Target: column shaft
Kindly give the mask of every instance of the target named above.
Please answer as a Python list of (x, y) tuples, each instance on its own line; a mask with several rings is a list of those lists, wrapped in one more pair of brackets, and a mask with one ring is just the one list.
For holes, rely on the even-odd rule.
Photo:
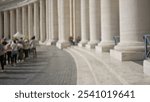
[(115, 36), (119, 36), (119, 0), (101, 0), (101, 44), (100, 42), (99, 46), (96, 47), (96, 51), (101, 52), (109, 52), (111, 48), (112, 49), (113, 49), (115, 45), (113, 38)]
[(58, 8), (57, 4), (57, 0), (50, 0), (51, 4), (50, 2), (51, 5), (49, 6), (51, 7), (50, 11), (49, 15), (50, 13), (50, 18), (51, 18), (50, 20), (51, 22), (50, 21), (51, 25), (50, 23), (51, 29), (51, 44), (56, 44), (56, 43), (58, 39), (58, 10), (57, 6)]
[(33, 4), (29, 4), (28, 7), (28, 29), (29, 39), (34, 36), (34, 31), (33, 33), (34, 27), (32, 26), (34, 26), (33, 13)]
[(17, 8), (16, 11), (16, 26), (17, 32), (22, 33), (22, 21), (21, 8)]
[(13, 36), (16, 32), (16, 19), (15, 10), (11, 10), (10, 13), (10, 38), (13, 38)]
[(39, 4), (40, 3), (36, 2), (34, 4), (34, 33), (36, 37), (36, 40), (40, 40), (40, 11)]
[(77, 39), (78, 38), (80, 37), (81, 39), (81, 7), (80, 3), (81, 5), (81, 0), (73, 0), (73, 32), (74, 38), (73, 36), (75, 42)]
[(89, 11), (90, 15), (89, 13), (90, 17), (90, 40), (87, 46), (87, 48), (95, 48), (95, 47), (98, 43), (99, 42), (101, 37), (100, 34), (101, 33), (100, 30), (101, 32), (100, 27), (101, 29), (100, 24), (100, 0), (89, 0)]
[(69, 30), (70, 26), (70, 0), (58, 0), (58, 15), (59, 19), (58, 17), (59, 21), (59, 42), (57, 44), (58, 48), (65, 48), (69, 46), (70, 46), (69, 40), (70, 32), (70, 28)]
[(79, 44), (80, 47), (82, 47), (86, 45), (89, 40), (89, 0), (81, 0), (81, 6), (80, 4), (81, 10), (81, 42)]
[(40, 41), (43, 43), (46, 39), (46, 4), (45, 0), (40, 0)]
[(141, 0), (143, 1), (135, 0), (121, 0), (119, 1), (120, 5), (120, 43), (114, 48), (116, 49), (111, 51), (111, 56), (122, 61), (127, 60), (143, 60), (144, 54), (144, 48), (143, 35), (148, 32), (150, 32), (150, 14), (148, 10), (149, 8), (150, 10), (150, 5), (149, 7), (150, 1), (148, 0)]
[(23, 7), (22, 8), (22, 29), (23, 35), (26, 37), (24, 38), (28, 38), (28, 8), (29, 7), (25, 6)]
[(5, 38), (9, 38), (10, 36), (9, 37), (10, 33), (10, 25), (9, 24), (10, 20), (9, 15), (9, 11), (4, 11), (4, 36)]
[(0, 38), (4, 37), (3, 36), (3, 31), (4, 33), (3, 29), (3, 25), (4, 27), (3, 23), (4, 25), (2, 12), (0, 12)]
[(50, 12), (51, 8), (51, 4), (50, 0), (46, 0), (46, 39), (45, 43), (46, 45), (50, 45), (51, 40), (50, 42), (51, 38), (50, 37), (51, 31), (51, 24), (50, 26), (51, 22), (51, 17)]

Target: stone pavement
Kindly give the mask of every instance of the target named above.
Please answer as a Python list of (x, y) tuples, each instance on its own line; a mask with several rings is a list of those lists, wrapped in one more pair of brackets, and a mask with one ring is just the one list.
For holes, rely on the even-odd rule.
[(34, 58), (31, 58), (23, 63), (18, 64), (16, 67), (8, 66), (6, 66), (6, 71), (4, 72), (0, 72), (0, 85), (76, 85), (77, 83), (77, 72), (75, 63), (71, 55), (68, 53), (53, 46), (51, 47), (40, 46), (37, 50), (38, 50), (38, 57), (33, 59)]
[(109, 53), (96, 53), (96, 51), (94, 49), (90, 50), (86, 48), (80, 47), (70, 47), (72, 48), (67, 48), (66, 51), (72, 55), (75, 60), (77, 68), (77, 84), (82, 85), (122, 85), (150, 85), (150, 76), (144, 74), (143, 69), (142, 61), (137, 62), (127, 61), (121, 62), (111, 57), (110, 57)]

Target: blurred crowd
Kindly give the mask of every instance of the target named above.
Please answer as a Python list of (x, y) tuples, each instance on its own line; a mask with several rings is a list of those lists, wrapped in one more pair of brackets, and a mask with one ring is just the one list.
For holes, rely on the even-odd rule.
[(4, 38), (0, 39), (0, 59), (1, 67), (2, 71), (1, 69), (0, 71), (4, 72), (5, 68), (4, 69), (5, 65), (17, 66), (16, 65), (17, 63), (21, 63), (25, 61), (27, 58), (32, 57), (36, 57), (37, 55), (36, 49), (36, 45), (37, 45), (35, 40), (35, 36), (33, 36), (30, 40), (21, 38), (17, 38), (9, 39)]

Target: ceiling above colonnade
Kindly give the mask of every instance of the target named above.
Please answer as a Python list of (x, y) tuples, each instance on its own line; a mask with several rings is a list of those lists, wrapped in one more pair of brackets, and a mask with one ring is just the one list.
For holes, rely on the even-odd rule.
[(0, 0), (0, 11), (7, 10), (12, 8), (19, 7), (19, 6), (27, 4), (33, 2), (38, 1), (36, 0)]
[(7, 4), (16, 3), (24, 1), (25, 0), (0, 0), (0, 6), (7, 5)]

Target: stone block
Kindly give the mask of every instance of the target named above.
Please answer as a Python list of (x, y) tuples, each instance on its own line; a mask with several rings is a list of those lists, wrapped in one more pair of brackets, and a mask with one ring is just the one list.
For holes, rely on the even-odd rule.
[(145, 60), (144, 63), (144, 72), (145, 74), (150, 76), (150, 60)]
[(131, 51), (127, 52), (123, 52), (115, 50), (110, 50), (110, 56), (120, 61), (139, 61), (144, 60), (144, 52), (139, 52), (137, 51), (138, 52), (134, 51), (129, 52)]

